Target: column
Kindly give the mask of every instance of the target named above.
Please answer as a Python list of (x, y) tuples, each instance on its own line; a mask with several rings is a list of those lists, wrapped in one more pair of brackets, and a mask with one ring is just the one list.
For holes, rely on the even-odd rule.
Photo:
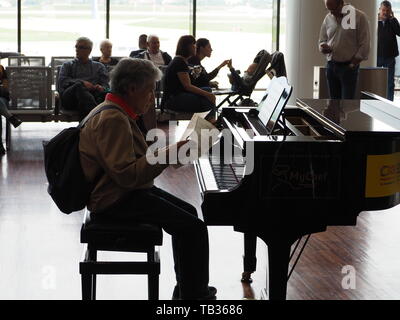
[[(314, 66), (321, 66), (326, 64), (325, 56), (320, 53), (318, 49), (318, 43), (320, 27), (327, 13), (324, 0), (286, 0), (287, 19), (286, 32), (286, 50), (285, 54), (287, 69), (289, 83), (293, 86), (293, 92), (290, 103), (294, 104), (297, 98), (313, 98), (313, 74)], [(377, 4), (375, 0), (352, 0), (351, 4), (366, 13), (370, 21), (371, 43), (371, 51), (369, 60), (361, 64), (364, 66), (376, 66), (376, 54), (377, 12)]]

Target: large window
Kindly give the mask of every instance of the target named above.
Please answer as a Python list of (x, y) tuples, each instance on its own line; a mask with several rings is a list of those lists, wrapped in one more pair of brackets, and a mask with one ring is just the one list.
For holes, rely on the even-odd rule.
[(0, 0), (0, 41), (1, 45), (0, 47), (0, 51), (5, 52), (18, 52), (17, 29), (18, 25), (17, 20), (17, 0)]
[[(202, 62), (207, 70), (210, 71), (217, 66), (224, 60), (231, 59), (234, 67), (243, 73), (252, 62), (256, 55), (260, 50), (264, 49), (270, 52), (274, 51), (272, 38), (273, 12), (273, 0), (197, 0), (196, 31), (197, 38), (205, 38), (209, 39), (214, 50), (211, 59), (206, 59)], [(220, 71), (217, 80), (221, 87), (229, 87), (227, 75), (229, 69), (225, 68)], [(267, 76), (258, 82), (257, 87), (266, 87)]]
[(81, 36), (89, 37), (94, 43), (94, 49), (92, 53), (95, 55), (97, 50), (98, 44), (105, 36), (105, 0), (26, 0), (22, 2), (22, 31), (21, 36), (22, 40), (21, 51), (26, 55), (45, 55), (49, 64), (51, 56), (74, 56), (75, 52), (74, 45), (77, 38)]
[[(0, 51), (18, 51), (18, 47), (24, 55), (45, 55), (49, 64), (51, 56), (75, 56), (74, 41), (81, 36), (87, 36), (94, 41), (93, 57), (100, 55), (99, 44), (108, 35), (113, 44), (113, 56), (128, 56), (131, 51), (137, 49), (139, 34), (155, 34), (159, 36), (162, 50), (174, 56), (177, 41), (181, 35), (196, 33), (196, 38), (204, 37), (210, 40), (214, 50), (212, 58), (202, 61), (209, 72), (225, 59), (232, 59), (234, 67), (244, 72), (260, 50), (265, 49), (271, 52), (275, 51), (277, 26), (276, 11), (278, 0), (0, 0)], [(224, 68), (217, 79), (222, 87), (229, 87), (227, 75), (228, 69)], [(265, 87), (268, 79), (264, 77), (259, 83), (258, 87)], [(283, 35), (280, 39), (280, 50), (284, 50)], [(281, 13), (281, 32), (285, 30), (282, 24), (283, 9)], [(18, 30), (18, 16), (19, 12), (21, 29)], [(22, 36), (18, 44), (18, 33)], [(20, 4), (21, 11), (17, 12)]]
[(138, 49), (138, 38), (140, 34), (155, 34), (160, 37), (160, 49), (167, 52), (174, 57), (177, 41), (181, 35), (190, 34), (190, 1), (186, 0), (111, 0), (110, 13), (110, 38), (113, 43), (113, 55), (120, 56), (127, 56), (133, 50)]

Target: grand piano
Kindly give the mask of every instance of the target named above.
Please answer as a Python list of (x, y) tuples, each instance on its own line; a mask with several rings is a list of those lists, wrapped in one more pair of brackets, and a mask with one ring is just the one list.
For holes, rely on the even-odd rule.
[[(255, 109), (228, 107), (222, 109), (220, 116), (223, 128), (232, 134), (232, 141), (222, 137), (206, 157), (201, 158), (195, 162), (195, 170), (203, 201), (202, 206), (204, 221), (210, 226), (233, 226), (234, 230), (245, 233), (245, 272), (250, 273), (255, 270), (255, 237), (262, 239), (268, 245), (268, 269), (267, 292), (270, 300), (286, 300), (289, 263), (292, 245), (303, 236), (325, 231), (328, 226), (356, 226), (358, 214), (364, 211), (384, 210), (397, 206), (400, 202), (400, 107), (385, 99), (366, 93), (363, 100), (324, 100), (298, 99), (295, 106), (286, 106), (272, 135), (257, 119)], [(228, 160), (213, 151), (227, 147), (227, 143), (235, 156)]]

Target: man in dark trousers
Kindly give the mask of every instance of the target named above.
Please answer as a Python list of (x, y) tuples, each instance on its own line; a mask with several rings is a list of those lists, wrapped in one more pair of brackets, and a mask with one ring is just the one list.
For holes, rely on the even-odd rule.
[(92, 41), (85, 37), (79, 37), (76, 42), (76, 58), (63, 64), (60, 71), (58, 82), (58, 88), (60, 95), (63, 108), (69, 110), (77, 110), (79, 113), (82, 120), (95, 106), (104, 101), (106, 92), (109, 88), (109, 78), (105, 67), (102, 63), (93, 61), (89, 58), (93, 45)]
[[(322, 24), (320, 32), (319, 43), (319, 51), (326, 56), (327, 62), (327, 80), (331, 99), (355, 99), (356, 91), (359, 73), (359, 66), (362, 61), (368, 59), (370, 48), (370, 42), (369, 23), (365, 13), (347, 4), (345, 5), (343, 0), (325, 0), (326, 7), (329, 11)], [(347, 12), (353, 12), (353, 14), (344, 14)], [(350, 19), (355, 21), (350, 21), (350, 26), (348, 23)]]
[(383, 1), (380, 6), (378, 20), (378, 54), (377, 67), (384, 67), (388, 68), (388, 91), (387, 98), (392, 101), (394, 100), (394, 96), (395, 82), (394, 83), (396, 58), (399, 54), (397, 40), (396, 36), (400, 36), (400, 26), (398, 20), (394, 16), (391, 4), (389, 1)]

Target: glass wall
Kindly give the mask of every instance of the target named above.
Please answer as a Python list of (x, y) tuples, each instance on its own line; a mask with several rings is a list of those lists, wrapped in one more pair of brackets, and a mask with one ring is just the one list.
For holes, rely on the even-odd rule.
[[(270, 52), (272, 51), (273, 0), (197, 0), (196, 29), (196, 34), (197, 38), (206, 38), (210, 40), (213, 50), (211, 59), (204, 59), (202, 63), (208, 71), (212, 71), (216, 67), (224, 60), (231, 59), (234, 67), (243, 73), (252, 62), (255, 57), (260, 50), (264, 49)], [(216, 81), (218, 81), (221, 87), (229, 87), (228, 78), (227, 79), (228, 68), (225, 68), (220, 71)], [(258, 87), (266, 87), (267, 76), (258, 82)]]
[(0, 52), (18, 52), (17, 29), (18, 25), (17, 20), (17, 0), (0, 0)]
[[(131, 51), (137, 49), (137, 41), (140, 34), (156, 34), (160, 37), (161, 49), (174, 56), (177, 41), (180, 36), (191, 33), (196, 29), (196, 38), (204, 37), (210, 40), (214, 50), (212, 57), (203, 61), (206, 68), (210, 71), (226, 59), (232, 59), (234, 67), (244, 72), (260, 50), (274, 51), (273, 33), (276, 32), (273, 3), (279, 0), (113, 0), (0, 0), (0, 51), (18, 51), (18, 3), (21, 3), (21, 52), (26, 55), (44, 55), (49, 65), (51, 56), (75, 56), (74, 43), (79, 36), (87, 36), (94, 41), (93, 57), (100, 55), (99, 44), (106, 36), (108, 27), (110, 39), (113, 43), (113, 56), (128, 56)], [(220, 82), (220, 87), (229, 87), (227, 75), (228, 69), (224, 68), (216, 80)], [(282, 33), (280, 40), (281, 52), (284, 47), (284, 34)], [(267, 79), (262, 79), (257, 87), (265, 87)], [(109, 23), (107, 27), (107, 4), (109, 4)], [(285, 12), (283, 7), (281, 14)], [(280, 30), (284, 32), (282, 25)]]
[(182, 35), (190, 34), (190, 1), (186, 0), (110, 0), (110, 38), (113, 43), (113, 55), (120, 56), (127, 56), (133, 50), (138, 49), (138, 38), (140, 34), (155, 34), (159, 36), (160, 40), (160, 50), (168, 52), (173, 58), (175, 51), (178, 38)]
[(26, 0), (22, 2), (22, 15), (21, 50), (24, 55), (45, 55), (47, 63), (50, 63), (50, 56), (75, 56), (75, 41), (78, 37), (83, 36), (89, 37), (94, 43), (93, 55), (99, 54), (97, 49), (99, 43), (105, 36), (106, 25), (105, 14), (105, 0)]

